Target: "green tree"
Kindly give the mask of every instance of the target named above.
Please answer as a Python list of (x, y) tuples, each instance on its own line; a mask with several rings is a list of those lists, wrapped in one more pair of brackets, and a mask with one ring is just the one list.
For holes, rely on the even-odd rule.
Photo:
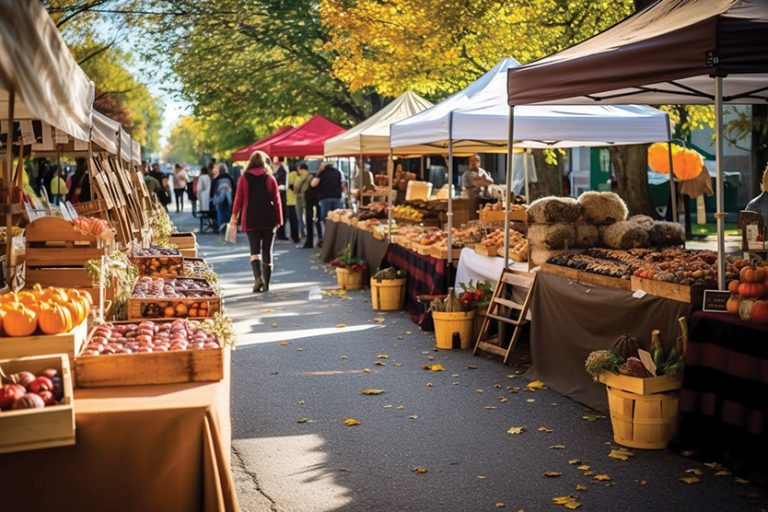
[(198, 162), (206, 151), (201, 138), (201, 129), (193, 116), (186, 116), (181, 118), (171, 130), (168, 139), (167, 146), (163, 148), (162, 155), (165, 160), (169, 162), (177, 162), (194, 163)]

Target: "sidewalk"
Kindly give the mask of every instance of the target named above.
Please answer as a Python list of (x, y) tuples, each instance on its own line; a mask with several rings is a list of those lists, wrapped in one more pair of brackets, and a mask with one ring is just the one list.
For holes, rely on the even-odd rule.
[[(268, 295), (253, 294), (245, 239), (226, 247), (218, 235), (199, 235), (200, 253), (214, 265), (224, 287), (227, 312), (233, 317), (240, 345), (233, 355), (232, 406), (233, 434), (233, 466), (241, 508), (246, 511), (475, 511), (504, 509), (529, 511), (564, 510), (552, 498), (574, 495), (586, 511), (736, 511), (765, 509), (764, 497), (756, 489), (729, 476), (715, 476), (716, 470), (670, 452), (633, 450), (634, 456), (625, 461), (609, 458), (613, 445), (610, 420), (548, 389), (528, 390), (517, 366), (504, 366), (495, 358), (473, 357), (470, 351), (435, 351), (432, 333), (423, 333), (402, 313), (372, 312), (368, 290), (326, 295), (320, 301), (308, 301), (309, 286), (335, 287), (335, 278), (318, 263), (316, 250), (295, 249), (293, 243), (276, 243), (272, 291)], [(185, 218), (171, 214), (180, 229), (193, 227)], [(440, 364), (445, 371), (432, 372), (422, 366)], [(700, 481), (689, 485), (679, 478), (694, 476)], [(359, 393), (369, 389), (385, 391), (377, 396)], [(358, 419), (359, 426), (344, 426), (345, 419)]]

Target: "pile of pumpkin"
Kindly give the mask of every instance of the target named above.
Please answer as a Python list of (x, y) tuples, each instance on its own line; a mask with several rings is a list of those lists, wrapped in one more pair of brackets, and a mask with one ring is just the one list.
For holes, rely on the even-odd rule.
[(50, 287), (45, 289), (36, 284), (32, 289), (0, 295), (0, 336), (12, 337), (29, 336), (39, 331), (43, 334), (58, 334), (68, 332), (80, 324), (87, 318), (92, 306), (91, 296), (86, 292), (75, 289)]
[(731, 294), (726, 304), (727, 312), (731, 314), (739, 316), (742, 320), (751, 322), (758, 325), (768, 325), (768, 300), (764, 300), (768, 295), (768, 265), (759, 263), (755, 260), (748, 262), (744, 260), (736, 260), (733, 267), (738, 271), (739, 279), (730, 281), (727, 288)]

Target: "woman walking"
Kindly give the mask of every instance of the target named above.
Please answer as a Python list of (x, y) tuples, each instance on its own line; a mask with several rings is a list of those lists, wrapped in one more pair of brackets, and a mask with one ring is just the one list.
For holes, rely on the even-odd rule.
[(176, 213), (183, 212), (184, 208), (184, 193), (186, 192), (187, 188), (188, 173), (181, 164), (177, 163), (174, 165), (173, 176), (173, 185), (176, 209)]
[(248, 237), (250, 248), (250, 262), (254, 277), (253, 292), (268, 292), (272, 270), (272, 250), (276, 228), (283, 225), (282, 208), (277, 181), (273, 176), (268, 157), (264, 152), (256, 151), (251, 155), (245, 171), (238, 181), (230, 223), (236, 228), (238, 213), (241, 219), (241, 229)]

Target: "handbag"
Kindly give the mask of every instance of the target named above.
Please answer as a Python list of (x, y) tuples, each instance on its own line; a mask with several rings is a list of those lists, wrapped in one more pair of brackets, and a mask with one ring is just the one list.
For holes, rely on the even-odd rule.
[(225, 242), (234, 244), (236, 243), (237, 233), (237, 224), (229, 222), (227, 226), (225, 234)]

